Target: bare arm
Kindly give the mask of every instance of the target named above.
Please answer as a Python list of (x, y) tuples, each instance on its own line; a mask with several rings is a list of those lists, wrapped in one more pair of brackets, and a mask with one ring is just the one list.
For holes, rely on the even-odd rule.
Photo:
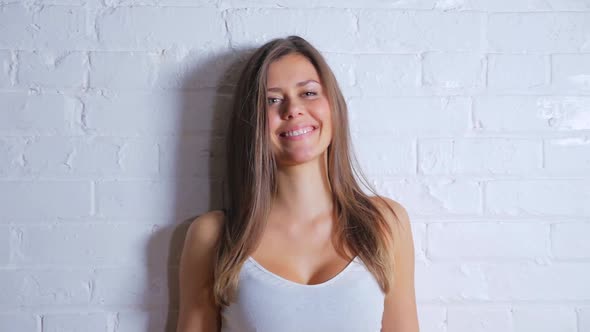
[(214, 264), (215, 249), (222, 229), (223, 213), (219, 211), (212, 211), (199, 217), (189, 226), (180, 261), (179, 280), (180, 305), (177, 332), (207, 332), (220, 330), (219, 307), (215, 305), (213, 297)]
[(418, 332), (419, 328), (415, 293), (414, 278), (414, 271), (415, 267), (413, 238), (409, 218), (407, 212), (402, 205), (390, 199), (385, 199), (399, 218), (399, 223), (394, 221), (393, 217), (390, 212), (385, 214), (389, 220), (394, 234), (394, 241), (395, 271), (394, 282), (388, 294), (386, 294), (384, 312), (382, 322), (382, 332)]

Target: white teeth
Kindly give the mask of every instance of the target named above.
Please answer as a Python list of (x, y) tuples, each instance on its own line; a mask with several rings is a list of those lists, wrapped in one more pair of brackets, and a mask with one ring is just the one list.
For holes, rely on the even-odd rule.
[(284, 136), (289, 137), (302, 135), (309, 132), (313, 130), (313, 127), (307, 127), (298, 130), (285, 132), (284, 135)]

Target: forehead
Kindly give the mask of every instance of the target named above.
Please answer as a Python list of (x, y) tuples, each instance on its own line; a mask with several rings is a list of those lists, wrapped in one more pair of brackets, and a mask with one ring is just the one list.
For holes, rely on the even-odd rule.
[(280, 58), (269, 65), (267, 77), (267, 87), (284, 86), (295, 86), (298, 82), (311, 79), (320, 82), (318, 73), (313, 65), (305, 56), (298, 54), (289, 54)]

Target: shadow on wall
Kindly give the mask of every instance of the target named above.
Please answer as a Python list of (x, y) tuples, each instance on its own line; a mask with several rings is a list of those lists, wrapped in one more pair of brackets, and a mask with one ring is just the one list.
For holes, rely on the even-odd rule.
[(223, 179), (225, 167), (224, 151), (225, 135), (231, 104), (233, 89), (237, 82), (239, 72), (254, 49), (243, 49), (203, 56), (198, 54), (198, 64), (184, 70), (182, 82), (182, 89), (179, 93), (178, 134), (174, 137), (175, 159), (170, 180), (174, 181), (174, 223), (161, 227), (154, 231), (147, 247), (147, 280), (143, 296), (143, 307), (149, 311), (148, 331), (160, 331), (175, 332), (177, 323), (179, 299), (178, 265), (188, 226), (198, 215), (210, 210), (223, 208), (224, 184)]

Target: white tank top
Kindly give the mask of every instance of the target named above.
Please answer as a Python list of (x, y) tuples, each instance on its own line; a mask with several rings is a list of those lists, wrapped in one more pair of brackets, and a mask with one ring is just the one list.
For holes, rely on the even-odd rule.
[(287, 280), (267, 270), (251, 257), (245, 261), (240, 272), (235, 301), (228, 306), (221, 309), (221, 332), (329, 332), (333, 331), (346, 332), (380, 332), (384, 304), (384, 295), (376, 279), (367, 269), (358, 255), (338, 274), (328, 281), (314, 285), (306, 285)]

